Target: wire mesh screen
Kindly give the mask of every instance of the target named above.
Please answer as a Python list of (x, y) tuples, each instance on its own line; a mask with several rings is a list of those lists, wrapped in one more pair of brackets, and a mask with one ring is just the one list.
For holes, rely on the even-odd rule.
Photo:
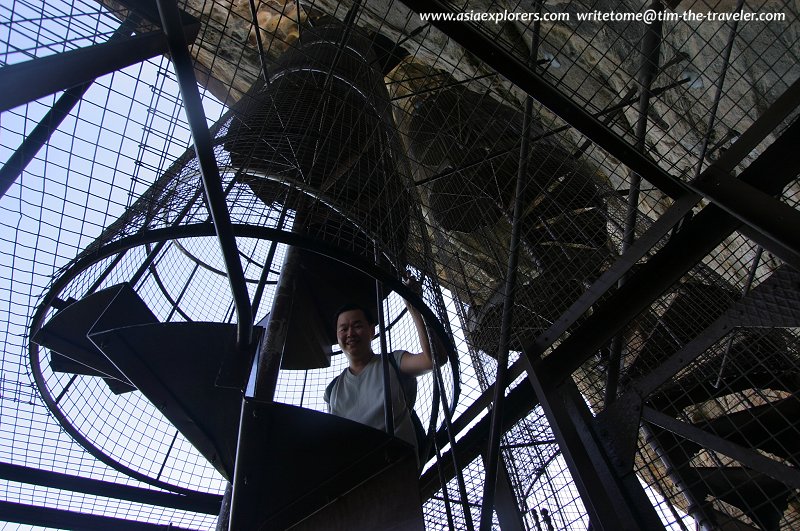
[[(524, 373), (533, 344), (561, 379), (576, 386), (600, 452), (620, 453), (657, 517), (669, 529), (712, 528), (792, 529), (797, 527), (798, 297), (796, 266), (747, 222), (718, 235), (693, 265), (662, 269), (676, 278), (656, 294), (624, 299), (640, 307), (597, 347), (578, 354), (572, 370), (560, 369), (561, 345), (581, 336), (640, 270), (651, 275), (660, 258), (686, 230), (706, 235), (707, 200), (690, 203), (680, 193), (748, 134), (760, 137), (729, 169), (739, 175), (797, 124), (797, 102), (785, 97), (800, 77), (798, 66), (798, 7), (793, 2), (653, 2), (431, 2), (430, 13), (463, 15), (445, 24), (395, 1), (256, 2), (188, 1), (179, 6), (200, 21), (200, 31), (190, 47), (248, 295), (256, 323), (268, 323), (292, 246), (303, 249), (302, 280), (340, 288), (356, 282), (377, 310), (373, 277), (398, 282), (407, 269), (421, 280), (428, 331), (451, 348), (441, 373), (419, 377), (416, 410), (427, 428), (431, 451), (420, 480), (426, 529), (473, 529), (481, 519), (492, 396), (500, 352), (510, 348), (512, 379), (507, 384), (494, 528), (587, 529), (593, 516), (561, 427), (572, 420), (548, 413)], [(67, 307), (90, 296), (127, 284), (155, 322), (184, 325), (237, 323), (236, 307), (215, 229), (173, 68), (168, 59), (157, 57), (96, 79), (0, 199), (1, 278), (3, 333), (0, 462), (155, 490), (221, 495), (227, 481), (216, 465), (112, 363), (78, 361), (30, 340)], [(117, 36), (161, 30), (116, 2), (13, 2), (0, 8), (0, 69), (106, 43)], [(215, 515), (106, 498), (3, 479), (1, 501), (191, 528), (211, 529)], [(280, 371), (275, 399), (322, 412), (325, 386), (348, 366), (328, 328), (333, 317), (320, 309), (306, 335), (321, 350), (314, 367)], [(1, 112), (0, 154), (9, 159), (62, 97), (63, 91)], [(401, 296), (395, 291), (382, 299), (387, 349), (417, 352), (422, 348)], [(600, 436), (606, 418), (633, 403), (634, 416), (611, 437)], [(795, 170), (777, 200), (796, 212), (800, 187)], [(519, 235), (516, 285), (505, 288), (515, 224)], [(514, 295), (509, 343), (501, 341), (504, 304)], [(297, 303), (322, 308), (326, 292), (295, 293)], [(740, 10), (762, 19), (713, 18)], [(634, 258), (619, 258), (638, 242), (649, 242)], [(548, 89), (563, 97), (561, 107), (545, 103)], [(474, 30), (472, 42), (461, 38), (453, 25)], [(499, 22), (478, 15), (519, 14)], [(533, 93), (530, 117), (525, 118), (526, 93)], [(190, 369), (177, 364), (174, 384)], [(521, 208), (514, 220), (518, 178)], [(522, 152), (526, 122), (530, 143)], [(646, 12), (661, 20), (643, 22)]]

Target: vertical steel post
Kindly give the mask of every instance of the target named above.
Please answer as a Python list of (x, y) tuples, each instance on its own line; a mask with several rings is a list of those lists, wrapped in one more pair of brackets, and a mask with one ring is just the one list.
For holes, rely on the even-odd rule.
[[(388, 350), (386, 338), (386, 331), (385, 318), (383, 310), (383, 286), (379, 279), (375, 279), (376, 295), (376, 304), (381, 353), (382, 374), (383, 378), (384, 411), (385, 429), (388, 434), (394, 436), (395, 434), (394, 420), (391, 387), (390, 368), (388, 356), (392, 354)], [(374, 241), (374, 257), (376, 268), (380, 263), (380, 249), (377, 241)]]
[[(530, 146), (530, 133), (533, 109), (533, 99), (529, 94), (526, 98), (518, 170), (512, 219), (512, 229), (506, 278), (504, 289), (504, 300), (499, 343), (497, 357), (497, 369), (490, 428), (489, 443), (486, 458), (486, 470), (480, 526), (481, 531), (490, 531), (492, 527), (495, 494), (498, 474), (498, 463), (501, 457), (500, 443), (503, 429), (502, 409), (507, 381), (509, 346), (511, 333), (519, 251), (524, 188), (528, 170), (528, 161)], [(531, 49), (531, 59), (535, 58), (539, 44), (535, 39)]]
[(208, 128), (198, 89), (191, 57), (188, 49), (181, 22), (180, 12), (174, 0), (156, 0), (164, 32), (165, 33), (193, 138), (209, 209), (216, 229), (237, 312), (237, 344), (242, 350), (252, 343), (253, 320), (250, 301), (227, 206)]
[[(385, 428), (387, 433), (394, 436), (395, 432), (392, 398), (391, 387), (390, 368), (388, 356), (393, 355), (388, 351), (385, 330), (385, 318), (383, 310), (383, 286), (381, 282), (376, 279), (377, 318), (378, 320), (381, 354), (384, 394), (384, 410)], [(375, 249), (375, 254), (376, 266), (378, 263), (379, 255), (377, 243)]]
[[(254, 294), (252, 304), (252, 315), (256, 316), (263, 295), (263, 291), (266, 284), (268, 275), (271, 269), (277, 247), (277, 241), (273, 240), (270, 244), (265, 263)], [(287, 201), (284, 201), (279, 218), (276, 225), (279, 230), (283, 230), (286, 214), (288, 210), (288, 193), (287, 195)]]
[[(456, 453), (457, 443), (452, 423), (455, 406), (460, 390), (458, 383), (457, 359), (452, 360), (456, 380), (454, 384), (452, 407), (448, 402), (445, 390), (445, 386), (437, 359), (441, 356), (437, 356), (437, 341), (431, 341), (432, 356), (434, 379), (434, 401), (437, 397), (442, 402), (445, 429), (451, 448), (450, 453), (454, 468), (458, 488), (464, 510), (465, 522), (468, 531), (473, 531), (474, 527), (470, 511), (468, 498), (463, 473)], [(435, 288), (434, 293), (440, 308), (446, 311), (443, 297), (438, 284), (434, 284)], [(426, 257), (432, 256), (432, 249), (427, 238), (422, 238)], [(441, 460), (441, 454), (434, 434), (434, 443), (437, 453), (437, 461)], [(416, 214), (422, 219), (421, 206), (415, 202)], [(436, 414), (435, 404), (432, 413), (432, 425)], [(443, 494), (447, 492), (446, 484), (442, 482)], [(432, 265), (428, 264), (429, 270), (435, 270)], [(449, 509), (449, 501), (446, 497), (445, 502)], [(447, 331), (452, 335), (447, 322)], [(432, 335), (428, 334), (429, 340)], [(426, 333), (428, 332), (426, 323)], [(442, 477), (440, 468), (440, 478)]]
[[(699, 177), (702, 171), (703, 164), (714, 127), (725, 80), (730, 63), (730, 58), (738, 27), (738, 20), (733, 20), (731, 28), (723, 54), (723, 61), (720, 74), (717, 79), (716, 89), (708, 124), (707, 132), (704, 136), (698, 163), (695, 169), (695, 180)], [(733, 13), (740, 13), (744, 5), (744, 0), (737, 0), (736, 8)]]
[(262, 70), (262, 74), (266, 85), (269, 85), (269, 78), (267, 64), (267, 59), (265, 55), (260, 31), (260, 27), (258, 23), (257, 10), (254, 0), (249, 0), (249, 4), (252, 16), (253, 28), (255, 33), (260, 62)]
[(289, 247), (281, 271), (274, 297), (269, 319), (257, 357), (256, 378), (253, 396), (262, 400), (273, 401), (276, 389), (293, 306), (295, 279), (300, 263), (300, 249), (295, 247)]
[(464, 482), (463, 474), (456, 455), (456, 439), (452, 424), (452, 411), (445, 392), (444, 391), (445, 387), (441, 371), (436, 361), (437, 357), (435, 342), (432, 342), (431, 347), (434, 366), (434, 383), (438, 386), (440, 398), (443, 406), (443, 411), (446, 430), (451, 447), (450, 453), (452, 458), (458, 486), (464, 513), (466, 526), (468, 531), (473, 531), (474, 527), (470, 510), (465, 481)]
[[(642, 58), (639, 75), (640, 90), (636, 131), (636, 149), (644, 151), (649, 109), (652, 92), (652, 83), (658, 73), (659, 67), (660, 46), (662, 37), (662, 23), (658, 19), (647, 25), (642, 43)], [(629, 187), (626, 216), (621, 249), (621, 255), (633, 244), (638, 213), (641, 182), (641, 175), (635, 171), (631, 171), (631, 182)], [(604, 402), (607, 406), (616, 399), (620, 368), (622, 347), (622, 334), (617, 334), (611, 342)], [(655, 0), (650, 7), (660, 13), (664, 9), (660, 0)], [(618, 287), (624, 285), (627, 275), (623, 275), (618, 282)]]

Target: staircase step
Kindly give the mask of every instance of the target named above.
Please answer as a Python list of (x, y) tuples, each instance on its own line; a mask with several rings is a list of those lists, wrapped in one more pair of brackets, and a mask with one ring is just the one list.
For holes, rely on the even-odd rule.
[(379, 430), (339, 417), (290, 405), (246, 399), (242, 412), (241, 426), (243, 437), (238, 458), (230, 526), (233, 530), (288, 529), (337, 529), (360, 530), (386, 529), (423, 530), (424, 526), (420, 500), (416, 458), (413, 447)]
[(766, 531), (777, 531), (784, 511), (788, 508), (788, 499), (793, 491), (782, 483), (773, 479), (748, 469), (740, 467), (693, 467), (692, 471), (706, 486), (710, 495), (731, 505), (738, 508), (760, 528)]
[(735, 517), (712, 508), (707, 507), (705, 510), (710, 517), (714, 519), (716, 531), (761, 531), (760, 529), (746, 523)]
[(118, 394), (136, 389), (116, 366), (105, 357), (88, 338), (88, 334), (92, 327), (100, 321), (110, 328), (137, 324), (157, 322), (156, 318), (128, 283), (124, 283), (95, 292), (67, 306), (55, 314), (33, 337), (33, 341), (51, 351), (51, 367), (53, 371), (101, 377), (105, 380), (111, 390)]
[(696, 337), (720, 316), (734, 301), (736, 297), (732, 291), (713, 285), (690, 282), (680, 286), (672, 302), (653, 328), (641, 352), (628, 369), (628, 376), (634, 378), (647, 372)]
[[(196, 322), (176, 322), (147, 324), (109, 329), (95, 327), (89, 334), (90, 339), (119, 369), (214, 466), (227, 479), (232, 479), (242, 395), (239, 389), (215, 386), (223, 358), (237, 352), (236, 326), (231, 324)], [(250, 357), (253, 353), (238, 353)]]
[[(800, 393), (800, 379), (796, 370), (797, 361), (787, 345), (787, 331), (778, 329), (744, 329), (734, 332), (734, 341), (727, 353), (726, 360), (723, 366), (720, 356), (682, 375), (679, 380), (671, 382), (658, 391), (650, 400), (656, 409), (674, 416), (688, 406), (750, 389), (766, 389), (784, 391), (788, 393)], [(719, 386), (713, 386), (719, 378)]]
[(796, 423), (800, 416), (800, 401), (794, 396), (782, 400), (734, 413), (696, 424), (696, 426), (745, 447), (757, 448), (792, 462), (797, 466), (800, 465), (800, 449), (797, 442), (800, 438), (800, 430)]
[[(740, 467), (708, 467), (692, 466), (693, 457), (702, 449), (700, 445), (677, 436), (667, 431), (652, 425), (653, 432), (685, 487), (691, 493), (693, 498), (701, 502), (711, 497), (719, 499), (739, 509), (752, 520), (761, 529), (769, 530), (778, 529), (778, 523), (787, 505), (792, 490), (783, 483), (753, 470)], [(708, 513), (713, 511), (710, 504), (703, 510)]]

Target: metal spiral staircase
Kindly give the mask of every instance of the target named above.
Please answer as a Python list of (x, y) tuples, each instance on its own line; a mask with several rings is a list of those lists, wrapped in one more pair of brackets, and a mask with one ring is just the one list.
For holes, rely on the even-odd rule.
[[(72, 299), (41, 307), (41, 314), (50, 313), (32, 337), (34, 343), (49, 350), (49, 370), (60, 373), (101, 378), (113, 394), (141, 392), (233, 486), (229, 517), (229, 529), (315, 529), (322, 525), (353, 529), (422, 529), (417, 457), (411, 446), (387, 434), (349, 420), (275, 401), (271, 395), (280, 371), (306, 371), (329, 366), (336, 335), (330, 321), (337, 306), (354, 301), (377, 310), (389, 291), (379, 293), (375, 278), (341, 261), (348, 258), (375, 271), (399, 269), (408, 233), (409, 203), (386, 95), (369, 41), (333, 19), (307, 32), (303, 46), (283, 56), (266, 85), (256, 86), (224, 120), (215, 143), (230, 154), (231, 186), (240, 186), (240, 196), (251, 194), (248, 216), (258, 221), (260, 210), (280, 209), (282, 221), (290, 212), (292, 229), (282, 235), (290, 243), (306, 244), (287, 249), (270, 311), (254, 329), (251, 344), (241, 344), (239, 324), (199, 321), (161, 322), (138, 293), (135, 279), (88, 292), (78, 300)], [(141, 201), (151, 201), (141, 232), (160, 216), (152, 212), (152, 205), (160, 205), (167, 217), (176, 195), (190, 194), (198, 180), (177, 181), (147, 193)], [(66, 281), (97, 264), (96, 253), (142, 220), (130, 216), (119, 221), (87, 250), (65, 277)], [(163, 288), (178, 271), (157, 265), (163, 247), (153, 246), (139, 270), (150, 269)], [(185, 257), (210, 270), (210, 265), (180, 246)], [(167, 489), (172, 485), (136, 473), (143, 480)], [(189, 277), (182, 290), (203, 288)], [(261, 287), (273, 266), (265, 264)], [(325, 248), (337, 251), (336, 257), (325, 256)], [(57, 289), (47, 299), (60, 302)]]

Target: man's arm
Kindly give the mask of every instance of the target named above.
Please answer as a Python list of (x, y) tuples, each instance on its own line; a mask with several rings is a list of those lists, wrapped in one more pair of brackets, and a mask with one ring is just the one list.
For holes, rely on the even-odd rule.
[(402, 356), (400, 363), (400, 369), (405, 373), (416, 376), (430, 371), (433, 367), (431, 347), (424, 321), (419, 311), (406, 301), (407, 310), (413, 321), (417, 332), (422, 350), (419, 354), (407, 353)]
[[(431, 344), (423, 318), (419, 311), (412, 305), (408, 301), (404, 301), (408, 312), (412, 319), (417, 332), (422, 351), (417, 354), (407, 352), (401, 359), (400, 365), (400, 369), (405, 373), (416, 376), (429, 372), (433, 367)], [(417, 280), (408, 272), (404, 282), (407, 286), (417, 293), (421, 293), (421, 286)], [(437, 359), (440, 364), (445, 351), (440, 341), (437, 340)]]

